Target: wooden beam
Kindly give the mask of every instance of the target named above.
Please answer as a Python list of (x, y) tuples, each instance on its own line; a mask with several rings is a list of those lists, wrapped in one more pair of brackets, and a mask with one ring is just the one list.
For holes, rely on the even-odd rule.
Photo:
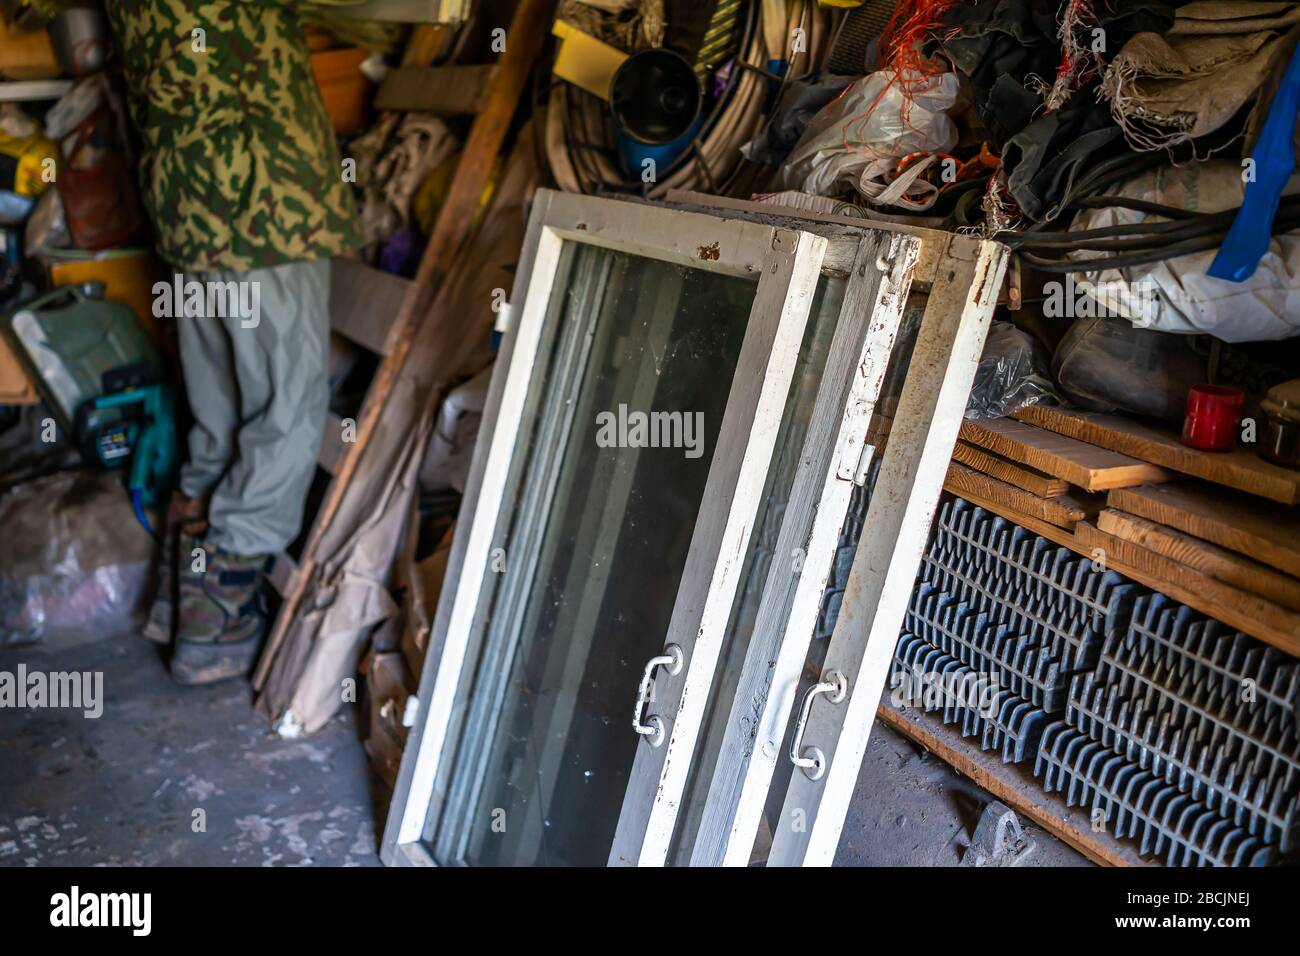
[(411, 285), (410, 280), (373, 268), (358, 260), (340, 257), (331, 260), (330, 291), (331, 330), (373, 353), (385, 354), (389, 335)]
[(1069, 807), (1059, 795), (1046, 793), (1028, 771), (1020, 766), (1001, 763), (995, 755), (983, 752), (951, 728), (912, 709), (900, 712), (885, 700), (878, 708), (877, 715), (882, 722), (935, 755), (1011, 808), (1097, 864), (1108, 866), (1148, 866), (1133, 846), (1093, 830), (1087, 807)]
[(73, 88), (75, 82), (70, 79), (48, 79), (46, 80), (0, 81), (0, 102), (16, 102), (50, 100), (57, 100)]
[(961, 439), (1070, 482), (1090, 492), (1103, 491), (1112, 488), (1168, 480), (1171, 476), (1164, 470), (1141, 460), (1011, 419), (964, 420), (961, 429)]
[(953, 459), (963, 465), (1024, 490), (1041, 498), (1049, 498), (1066, 494), (1071, 486), (1067, 481), (1003, 457), (991, 451), (959, 440), (954, 449)]
[(429, 66), (442, 57), (449, 41), (455, 36), (456, 31), (447, 25), (437, 24), (418, 24), (412, 30), (403, 51), (401, 66)]
[(1300, 577), (1300, 512), (1261, 500), (1253, 496), (1224, 490), (1215, 486), (1191, 481), (1110, 491), (1108, 503), (1112, 507), (1176, 529), (1234, 551), (1240, 552), (1288, 574)]
[(389, 22), (439, 24), (462, 22), (468, 18), (470, 11), (470, 0), (364, 0), (360, 3), (352, 5), (330, 5), (329, 9), (332, 14), (341, 18)]
[(315, 550), (333, 520), (411, 348), (416, 327), (432, 309), (439, 286), (470, 235), (483, 192), (549, 28), (556, 0), (520, 0), (509, 28), (506, 47), (499, 60), (489, 95), (472, 126), (457, 168), (414, 279), (406, 289), (401, 306), (384, 342), (385, 359), (374, 377), (358, 421), (357, 440), (348, 449), (312, 523), (293, 591), (286, 596), (253, 676), (254, 688), (262, 690), (278, 650), (316, 569)]
[(476, 114), (483, 104), (497, 68), (494, 64), (431, 67), (423, 66), (404, 66), (391, 70), (385, 77), (377, 91), (373, 105), (376, 110), (416, 111), (429, 112), (444, 116)]
[(1072, 529), (1080, 522), (1096, 515), (1104, 505), (1104, 498), (1098, 495), (1074, 497), (1065, 494), (1054, 498), (1042, 498), (954, 461), (950, 465), (944, 485), (946, 490), (964, 497), (968, 494), (974, 494), (983, 498), (996, 500), (1017, 511), (1029, 514), (1063, 528)]
[(1177, 433), (1165, 427), (1149, 425), (1126, 417), (1070, 411), (1042, 405), (1030, 405), (1013, 414), (1015, 418), (1064, 435), (1210, 481), (1289, 505), (1300, 503), (1300, 472), (1274, 465), (1260, 458), (1252, 451), (1242, 449), (1219, 453), (1204, 452), (1183, 445)]
[(1099, 513), (1096, 524), (1100, 530), (1199, 571), (1213, 578), (1295, 611), (1300, 611), (1300, 580), (1287, 576), (1247, 558), (1163, 525), (1113, 509), (1108, 509)]

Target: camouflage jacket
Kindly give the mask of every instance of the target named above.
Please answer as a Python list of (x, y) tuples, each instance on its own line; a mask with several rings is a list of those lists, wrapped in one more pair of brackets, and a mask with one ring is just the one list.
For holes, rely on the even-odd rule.
[(294, 0), (108, 0), (107, 5), (128, 84), (131, 114), (143, 141), (140, 175), (145, 204), (156, 231), (160, 255), (181, 269), (244, 271), (294, 261), (314, 260), (355, 248), (358, 242), (353, 200), (343, 179), (337, 142), (314, 79)]

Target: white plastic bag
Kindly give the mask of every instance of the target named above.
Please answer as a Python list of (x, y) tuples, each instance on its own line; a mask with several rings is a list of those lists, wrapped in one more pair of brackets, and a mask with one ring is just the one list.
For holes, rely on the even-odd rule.
[[(1138, 327), (1185, 334), (1209, 334), (1229, 343), (1282, 339), (1300, 335), (1300, 231), (1274, 236), (1254, 275), (1240, 283), (1210, 277), (1206, 274), (1217, 253), (1217, 248), (1134, 267), (1085, 273), (1077, 287)], [(1181, 167), (1163, 167), (1134, 178), (1118, 189), (1119, 194), (1203, 213), (1215, 213), (1240, 206), (1243, 193), (1242, 166), (1232, 160), (1214, 160)], [(1145, 213), (1117, 208), (1083, 210), (1072, 223), (1072, 232), (1144, 221)], [(1284, 192), (1292, 195), (1300, 186), (1300, 177), (1293, 178)], [(1087, 260), (1097, 253), (1079, 251), (1070, 257)]]
[(909, 168), (896, 184), (891, 177), (899, 159), (915, 152), (949, 151), (957, 142), (957, 130), (945, 111), (956, 102), (960, 83), (953, 72), (930, 76), (910, 71), (880, 71), (863, 76), (815, 116), (781, 170), (785, 187), (832, 197), (853, 189), (874, 205), (890, 204), (918, 211), (930, 208), (938, 193), (934, 186), (917, 178), (923, 167)]

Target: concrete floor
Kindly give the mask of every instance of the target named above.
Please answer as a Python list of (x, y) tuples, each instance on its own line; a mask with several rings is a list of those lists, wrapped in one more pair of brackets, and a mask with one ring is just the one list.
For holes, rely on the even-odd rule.
[(104, 710), (99, 719), (86, 719), (80, 710), (0, 710), (0, 865), (378, 865), (372, 777), (350, 713), (345, 712), (309, 740), (281, 741), (251, 709), (251, 690), (245, 682), (228, 682), (204, 688), (182, 688), (169, 678), (157, 646), (130, 634), (50, 650), (39, 644), (0, 649), (0, 670), (14, 671), (18, 663), (48, 671), (103, 671)]
[[(980, 787), (891, 728), (879, 723), (873, 728), (835, 858), (835, 866), (958, 866), (985, 805), (995, 799)], [(1021, 860), (1023, 866), (1090, 866), (1089, 861), (1067, 845), (1021, 818), (1025, 833), (1034, 846)]]
[[(317, 735), (298, 741), (280, 740), (252, 710), (249, 685), (231, 681), (207, 688), (183, 688), (170, 681), (157, 646), (131, 634), (0, 649), (0, 670), (13, 672), (18, 663), (48, 671), (103, 671), (105, 708), (100, 719), (86, 719), (79, 710), (0, 710), (0, 866), (110, 865), (377, 866), (377, 833), (387, 794), (370, 772), (355, 724), (359, 712), (344, 711)], [(873, 733), (836, 860), (837, 865), (956, 865), (989, 795), (890, 729), (879, 725)], [(1041, 831), (1035, 831), (1031, 865), (1076, 865), (1085, 862), (1075, 852)]]

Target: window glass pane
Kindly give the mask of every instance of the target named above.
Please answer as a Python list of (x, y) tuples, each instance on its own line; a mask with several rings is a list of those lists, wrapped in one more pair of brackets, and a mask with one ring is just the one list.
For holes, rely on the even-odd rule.
[(606, 862), (638, 743), (630, 718), (644, 662), (663, 646), (756, 287), (755, 280), (725, 276), (589, 246), (576, 246), (557, 285), (558, 333), (543, 339), (534, 413), (524, 426), (514, 479), (506, 490), (499, 574), (491, 573), (487, 632), (440, 819), (429, 822), (434, 854), (440, 862), (482, 865), (592, 865)]

